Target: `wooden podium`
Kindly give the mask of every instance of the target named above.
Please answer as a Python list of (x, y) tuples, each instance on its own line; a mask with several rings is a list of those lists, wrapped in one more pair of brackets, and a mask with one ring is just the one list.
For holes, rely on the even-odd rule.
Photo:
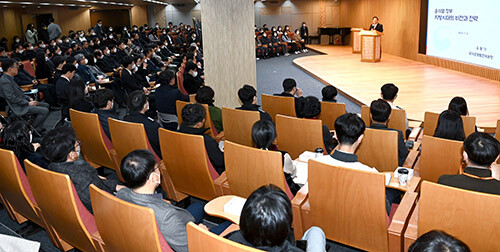
[(352, 28), (351, 31), (353, 40), (352, 53), (361, 53), (361, 41), (360, 32), (364, 30), (361, 28)]
[(364, 30), (359, 32), (361, 44), (361, 62), (379, 62), (381, 58), (381, 35), (384, 35), (376, 30), (366, 31)]

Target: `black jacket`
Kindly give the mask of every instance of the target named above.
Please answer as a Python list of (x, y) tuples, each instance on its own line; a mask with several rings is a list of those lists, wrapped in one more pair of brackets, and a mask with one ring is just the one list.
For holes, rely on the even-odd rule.
[(144, 88), (143, 87), (137, 80), (127, 69), (123, 69), (122, 72), (121, 77), (121, 81), (124, 88), (129, 92), (131, 92), (137, 90), (141, 90)]
[(213, 166), (219, 175), (220, 174), (225, 171), (224, 157), (224, 153), (220, 149), (218, 144), (216, 140), (209, 135), (204, 134), (210, 128), (195, 128), (187, 126), (183, 123), (179, 127), (179, 132), (189, 134), (198, 135), (202, 135), (204, 139), (205, 147), (210, 161)]
[(241, 107), (235, 108), (239, 110), (254, 111), (258, 111), (260, 114), (260, 119), (263, 120), (268, 120), (272, 122), (273, 121), (272, 118), (267, 112), (260, 108), (260, 106), (255, 104), (243, 104)]
[(245, 240), (240, 230), (229, 233), (225, 238), (226, 238), (235, 242), (251, 247), (259, 249), (264, 251), (277, 252), (302, 252), (304, 251), (300, 249), (293, 245), (293, 244), (294, 243), (289, 240), (293, 240), (293, 236), (291, 234), (289, 239), (285, 240), (281, 246), (276, 246), (272, 247), (268, 246), (255, 246)]
[(98, 174), (96, 169), (91, 166), (85, 161), (80, 159), (73, 162), (51, 163), (48, 167), (49, 170), (69, 175), (70, 179), (72, 182), (81, 201), (86, 208), (93, 214), (90, 197), (89, 188), (90, 184), (93, 184), (99, 188), (106, 191), (110, 193), (114, 192), (118, 183), (118, 180), (107, 179), (103, 179), (99, 178)]
[(109, 56), (103, 56), (102, 58), (97, 60), (97, 65), (102, 71), (106, 73), (110, 72), (114, 72), (114, 68), (115, 69), (119, 67), (119, 65), (114, 59)]
[(19, 85), (29, 85), (34, 83), (32, 82), (35, 78), (29, 73), (25, 70), (23, 69), (19, 69), (18, 71), (18, 75), (14, 76), (14, 81)]
[(287, 92), (283, 92), (279, 94), (273, 94), (276, 96), (290, 97), (294, 97), (295, 101), (295, 106), (296, 116), (300, 118), (301, 117), (303, 117), (302, 114), (303, 105), (304, 101), (305, 98), (301, 97), (296, 97), (293, 95)]
[(107, 110), (99, 109), (94, 109), (94, 111), (92, 111), (98, 115), (101, 126), (103, 129), (107, 137), (111, 140), (111, 139), (108, 122), (108, 118), (112, 118), (115, 119), (120, 120), (119, 116), (118, 115), (114, 109)]
[(67, 105), (69, 101), (69, 82), (66, 78), (60, 77), (56, 82), (55, 86), (57, 99), (60, 103), (65, 104)]
[[(383, 25), (379, 23), (378, 23), (375, 29), (376, 31), (383, 32)], [(369, 31), (374, 29), (373, 26), (373, 24), (371, 24), (369, 28)]]
[(397, 131), (398, 133), (398, 165), (402, 167), (404, 163), (409, 152), (408, 148), (406, 146), (402, 132), (400, 130), (388, 128), (386, 125), (378, 124), (372, 124), (369, 128), (380, 130), (386, 130)]
[(124, 121), (143, 124), (146, 132), (147, 137), (151, 146), (159, 158), (161, 159), (161, 152), (158, 133), (158, 128), (159, 130), (160, 126), (157, 122), (145, 115), (141, 113), (137, 112), (131, 112), (123, 118)]
[(201, 79), (198, 75), (197, 77), (193, 77), (189, 72), (185, 72), (184, 75), (183, 85), (185, 89), (188, 94), (196, 94), (196, 93), (198, 90), (203, 84), (203, 79)]
[(176, 101), (179, 100), (187, 102), (189, 101), (189, 96), (181, 93), (177, 86), (166, 85), (162, 85), (155, 90), (155, 95), (156, 99), (155, 99), (157, 111), (161, 113), (171, 114), (176, 115)]
[[(474, 191), (493, 194), (500, 195), (500, 181), (493, 179), (483, 179), (475, 178), (465, 175), (443, 175), (439, 177), (438, 182), (440, 184), (459, 188)], [(469, 166), (464, 169), (464, 173), (483, 178), (491, 178), (492, 174), (491, 170), (486, 169), (482, 168), (477, 168)]]

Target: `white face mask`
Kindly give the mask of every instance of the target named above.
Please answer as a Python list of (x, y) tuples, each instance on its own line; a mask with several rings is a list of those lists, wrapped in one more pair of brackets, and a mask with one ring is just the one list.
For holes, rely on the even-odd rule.
[(92, 32), (91, 35), (94, 36), (97, 34), (94, 32)]
[(58, 53), (56, 54), (61, 55), (62, 53), (62, 51), (58, 51)]
[(75, 66), (77, 69), (79, 64), (77, 63), (76, 63)]
[(62, 43), (62, 40), (58, 40), (57, 43)]
[(33, 50), (34, 48), (32, 45), (29, 49), (29, 50)]
[(20, 50), (19, 53), (23, 53), (24, 51), (25, 50)]
[(113, 50), (113, 53), (116, 53), (117, 51), (117, 49), (115, 47)]
[(84, 36), (83, 32), (81, 35), (80, 33), (80, 37), (84, 37)]
[(97, 61), (95, 57), (94, 59), (94, 63), (97, 63)]
[(16, 39), (15, 42), (18, 43), (20, 42), (20, 39)]
[(45, 48), (47, 46), (45, 44), (41, 44), (40, 46), (41, 48)]
[(71, 41), (68, 39), (64, 42), (69, 43)]
[[(156, 184), (160, 184), (161, 182), (161, 173), (152, 172), (149, 177), (148, 179), (151, 180), (152, 183)], [(152, 175), (154, 174), (158, 177), (158, 181), (154, 181)]]
[(44, 60), (49, 61), (49, 58), (47, 57), (44, 58), (46, 59)]
[(134, 27), (133, 30), (136, 31), (139, 29), (136, 27)]
[(193, 77), (197, 77), (198, 73), (197, 71), (194, 71), (192, 75)]
[(110, 34), (109, 39), (113, 39), (113, 36), (111, 35)]
[(137, 67), (135, 63), (134, 65), (133, 63), (132, 70), (135, 70)]
[(86, 66), (88, 63), (88, 59), (84, 59), (86, 60), (84, 61)]
[(109, 28), (109, 31), (112, 32), (114, 30), (111, 28)]

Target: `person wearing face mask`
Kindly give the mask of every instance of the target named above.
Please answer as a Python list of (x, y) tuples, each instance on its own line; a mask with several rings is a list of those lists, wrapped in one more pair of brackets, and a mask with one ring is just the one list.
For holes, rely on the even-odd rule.
[(151, 43), (155, 43), (160, 41), (160, 40), (157, 35), (157, 29), (154, 29), (149, 33), (148, 38), (149, 39)]
[(305, 43), (304, 39), (301, 38), (299, 29), (296, 29), (292, 39), (297, 45), (297, 46), (301, 52), (307, 52), (307, 49), (305, 47)]
[(104, 30), (102, 26), (102, 20), (98, 20), (97, 23), (93, 29), (97, 37), (100, 39), (104, 36)]
[(188, 42), (190, 45), (194, 43), (194, 44), (198, 44), (199, 41), (197, 37), (197, 34), (193, 32), (189, 38), (188, 37)]
[(21, 44), (21, 40), (19, 36), (14, 36), (12, 40), (12, 44), (11, 47), (13, 51), (16, 47), (16, 45)]
[(186, 64), (184, 74), (184, 78), (183, 85), (188, 94), (196, 94), (199, 88), (204, 84), (204, 80), (200, 77), (198, 76), (197, 65), (194, 63), (190, 61), (189, 60)]
[(155, 49), (154, 47), (147, 47), (144, 53), (146, 61), (145, 62), (147, 65), (146, 70), (147, 68), (148, 74), (148, 75), (151, 81), (155, 81), (162, 70), (161, 66), (157, 65), (158, 62), (155, 63), (154, 57)]
[(290, 48), (289, 52), (294, 52), (295, 54), (299, 54), (300, 52), (296, 43), (294, 42), (292, 42), (292, 40), (289, 36), (287, 32), (284, 32), (281, 37), (282, 42), (287, 44), (287, 46), (290, 45), (291, 49)]
[[(161, 181), (161, 174), (154, 155), (149, 150), (135, 150), (128, 154), (121, 162), (121, 172), (125, 182), (129, 186), (118, 191), (116, 196), (121, 199), (131, 203), (150, 208), (154, 210), (155, 218), (158, 224), (158, 228), (168, 244), (174, 251), (181, 252), (188, 252), (186, 224), (190, 222), (201, 223), (204, 213), (204, 203), (196, 202), (184, 209), (173, 205), (169, 202), (164, 200), (161, 193), (157, 193), (157, 189)], [(225, 222), (209, 230), (218, 235), (229, 226), (230, 222)], [(204, 228), (207, 228), (202, 224), (198, 224)]]
[(127, 103), (129, 112), (123, 119), (124, 121), (143, 124), (149, 142), (152, 148), (155, 153), (160, 159), (162, 158), (158, 134), (158, 130), (160, 126), (156, 121), (146, 115), (146, 112), (149, 110), (150, 104), (148, 100), (148, 96), (141, 90), (136, 90), (129, 94)]
[(276, 30), (275, 32), (272, 33), (272, 35), (271, 40), (273, 45), (277, 50), (277, 52), (279, 48), (280, 50), (285, 56), (289, 56), (289, 54), (287, 48), (287, 44), (282, 42), (280, 39), (278, 34)]
[(102, 128), (108, 138), (111, 139), (108, 122), (108, 118), (112, 118), (114, 119), (121, 120), (118, 115), (114, 106), (114, 94), (112, 90), (107, 88), (105, 89), (98, 89), (92, 98), (92, 102), (94, 106), (94, 110), (92, 112), (97, 114)]
[(119, 58), (123, 59), (125, 56), (129, 56), (129, 52), (127, 52), (127, 44), (128, 40), (124, 39), (125, 40), (121, 40), (118, 45), (118, 49), (116, 53), (116, 57)]
[[(261, 57), (264, 59), (268, 58), (269, 56), (268, 57), (269, 52), (269, 48), (262, 45), (261, 41), (257, 35), (254, 35), (255, 44), (256, 52), (256, 56), (260, 56)], [(258, 60), (260, 59), (257, 57), (257, 61)]]
[(38, 33), (34, 26), (35, 25), (31, 23), (27, 25), (26, 34), (26, 42), (33, 44), (37, 44), (36, 43), (38, 40)]
[(36, 53), (35, 53), (33, 45), (30, 43), (26, 43), (24, 46), (24, 50), (23, 54), (27, 60), (31, 61), (36, 57)]
[(120, 65), (110, 57), (106, 56), (103, 52), (107, 52), (110, 50), (105, 46), (103, 46), (101, 50), (95, 50), (94, 55), (97, 60), (97, 65), (104, 73), (114, 72), (118, 69)]
[(100, 178), (95, 168), (91, 166), (87, 162), (80, 158), (80, 142), (78, 141), (74, 132), (70, 127), (60, 127), (50, 131), (44, 138), (42, 142), (41, 152), (46, 159), (50, 161), (48, 170), (69, 175), (71, 181), (76, 191), (79, 198), (85, 207), (89, 212), (93, 213), (91, 203), (89, 188), (90, 184), (93, 184), (102, 190), (112, 193), (125, 187), (120, 185), (118, 180), (110, 179), (104, 179)]
[(17, 158), (21, 167), (25, 170), (24, 164), (24, 160), (28, 160), (38, 165), (43, 168), (48, 169), (49, 161), (45, 159), (42, 155), (40, 151), (40, 143), (33, 143), (33, 136), (30, 128), (28, 124), (24, 121), (20, 121), (15, 121), (10, 124), (2, 131), (1, 136), (2, 141), (0, 144), (0, 148), (13, 151)]
[(83, 54), (79, 54), (75, 56), (75, 60), (76, 60), (78, 64), (77, 71), (78, 74), (84, 82), (89, 83), (93, 83), (97, 84), (105, 82), (104, 81), (97, 78), (89, 67), (88, 65), (89, 61)]
[(140, 83), (134, 75), (135, 70), (136, 71), (137, 67), (136, 63), (132, 57), (128, 56), (124, 58), (123, 57), (122, 63), (123, 71), (122, 69), (121, 75), (121, 79), (122, 85), (125, 89), (126, 91), (131, 93), (132, 92), (136, 90), (140, 90), (145, 92), (149, 91), (142, 85)]
[(122, 33), (122, 37), (120, 38), (125, 39), (131, 38), (131, 35), (127, 27), (125, 27), (127, 26), (123, 27)]
[(25, 50), (21, 44), (14, 44), (13, 48), (14, 48), (13, 52), (11, 56), (11, 58), (15, 59), (19, 61), (23, 61), (28, 60), (28, 59), (24, 53)]
[(0, 61), (4, 60), (9, 58), (5, 47), (1, 47), (0, 45)]
[(300, 28), (300, 37), (304, 40), (306, 44), (309, 44), (309, 35), (308, 28), (306, 22), (302, 22), (302, 26)]
[(266, 32), (262, 34), (261, 40), (262, 44), (265, 48), (267, 45), (268, 51), (269, 49), (269, 53), (268, 55), (272, 56), (279, 55), (278, 52), (278, 46), (273, 46), (271, 39), (269, 38), (267, 33)]

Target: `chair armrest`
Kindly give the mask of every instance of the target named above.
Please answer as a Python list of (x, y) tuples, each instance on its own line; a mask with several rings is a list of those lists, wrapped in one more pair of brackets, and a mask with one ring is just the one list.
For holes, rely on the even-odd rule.
[(412, 213), (416, 206), (417, 196), (418, 198), (418, 193), (412, 192), (406, 192), (394, 215), (393, 219), (388, 228), (389, 246), (389, 251), (403, 251), (403, 243), (404, 245), (403, 239), (405, 231)]
[(22, 85), (20, 86), (23, 91), (30, 91), (33, 87), (33, 85), (31, 84), (27, 85)]
[(96, 233), (91, 234), (91, 238), (95, 246), (96, 247), (98, 252), (105, 252), (104, 245), (104, 243), (98, 231), (94, 232)]
[(413, 168), (415, 164), (415, 163), (418, 158), (420, 154), (419, 150), (418, 150), (421, 144), (420, 142), (414, 142), (414, 146), (413, 147), (410, 151), (403, 165), (403, 167), (409, 168)]
[(304, 232), (307, 230), (309, 221), (311, 218), (309, 214), (310, 213), (309, 209), (308, 194), (308, 184), (305, 184), (297, 193), (292, 200), (293, 222), (294, 233), (295, 237), (302, 237)]
[(44, 78), (42, 79), (38, 79), (39, 83), (42, 84), (47, 84), (48, 82), (48, 78)]
[(417, 140), (419, 135), (422, 133), (422, 127), (418, 126), (420, 127), (413, 127), (413, 129), (412, 129), (410, 134), (408, 138), (408, 140), (416, 141)]
[(404, 241), (403, 245), (404, 251), (408, 251), (409, 246), (414, 242), (415, 242), (418, 237), (418, 220), (419, 202), (417, 202), (415, 207), (409, 219), (407, 227), (405, 232), (404, 233)]
[(235, 224), (232, 224), (222, 232), (219, 236), (224, 237), (228, 234), (235, 231), (240, 230), (240, 229), (239, 225)]
[(479, 127), (478, 130), (479, 132), (483, 132), (489, 134), (494, 134), (496, 130), (496, 127)]
[(104, 73), (108, 76), (111, 76), (115, 73), (111, 72)]
[(227, 181), (227, 176), (225, 170), (218, 178), (214, 180), (214, 185), (216, 190), (216, 194), (219, 196), (226, 195), (230, 194), (230, 190), (229, 185)]
[(232, 199), (236, 197), (241, 198), (239, 196), (231, 195), (224, 195), (226, 196), (221, 196), (214, 199), (207, 203), (204, 207), (205, 212), (209, 215), (219, 217), (230, 221), (238, 225), (239, 225), (239, 222), (240, 216), (238, 215), (231, 214), (224, 211), (224, 205)]

